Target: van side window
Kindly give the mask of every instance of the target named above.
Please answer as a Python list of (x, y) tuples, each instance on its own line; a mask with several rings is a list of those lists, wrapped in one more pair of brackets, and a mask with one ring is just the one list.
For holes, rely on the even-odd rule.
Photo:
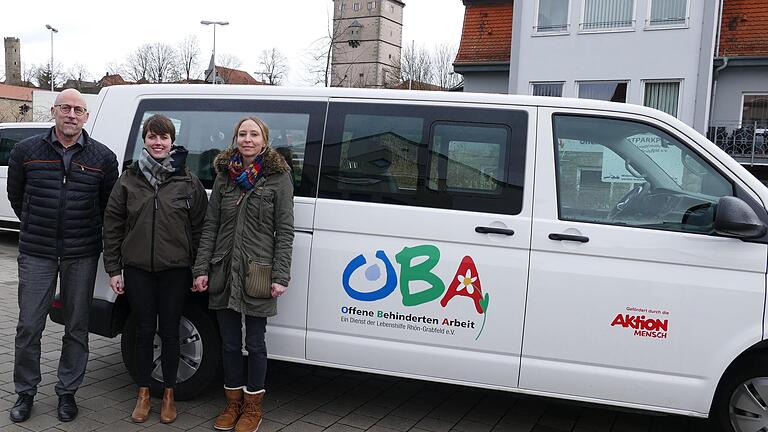
[(10, 128), (0, 130), (0, 166), (8, 166), (9, 157), (12, 150), (16, 143), (30, 137), (42, 134), (47, 132), (47, 129), (39, 128)]
[(561, 220), (609, 224), (685, 232), (712, 233), (716, 204), (720, 197), (733, 195), (733, 185), (715, 169), (678, 139), (655, 127), (639, 122), (606, 118), (566, 115), (555, 115), (554, 120), (554, 132), (556, 155), (559, 216)]
[(405, 194), (416, 192), (416, 180), (418, 176), (417, 158), (419, 146), (422, 140), (424, 120), (419, 118), (390, 116), (379, 116), (350, 114), (345, 116), (338, 176), (338, 187), (343, 190)]
[(506, 127), (495, 125), (450, 124), (436, 124), (433, 128), (433, 136), (430, 149), (431, 159), (428, 187), (435, 191), (490, 193), (497, 194), (502, 190), (507, 167), (506, 156), (508, 133)]
[(315, 196), (317, 163), (324, 119), (324, 103), (232, 100), (148, 100), (142, 102), (135, 117), (125, 157), (125, 166), (130, 162), (137, 159), (143, 146), (140, 130), (144, 119), (158, 112), (170, 117), (176, 128), (176, 145), (184, 146), (188, 150), (187, 167), (198, 176), (206, 188), (210, 188), (217, 175), (213, 164), (217, 155), (233, 143), (234, 128), (242, 117), (253, 116), (261, 118), (269, 127), (269, 145), (282, 155), (293, 169), (295, 196)]
[(527, 121), (527, 113), (513, 110), (448, 107), (426, 107), (417, 105), (330, 103), (320, 180), (319, 197), (354, 201), (518, 215), (522, 207)]

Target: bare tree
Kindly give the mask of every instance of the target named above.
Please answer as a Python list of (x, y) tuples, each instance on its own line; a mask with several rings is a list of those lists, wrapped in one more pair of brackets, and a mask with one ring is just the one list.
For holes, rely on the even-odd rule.
[(457, 46), (450, 44), (444, 43), (436, 46), (432, 57), (432, 62), (434, 71), (433, 76), (433, 83), (445, 90), (455, 87), (460, 81), (459, 77), (453, 72), (453, 62), (457, 53)]
[(152, 48), (150, 44), (144, 44), (131, 53), (128, 57), (124, 67), (124, 71), (128, 80), (133, 81), (146, 80), (149, 74), (152, 53), (151, 55)]
[(34, 64), (30, 65), (22, 65), (21, 72), (21, 78), (22, 86), (27, 87), (33, 86), (33, 81), (37, 75), (37, 71), (38, 67)]
[(106, 69), (107, 67), (106, 74), (111, 75), (124, 75), (125, 73), (125, 69), (124, 65), (114, 61), (106, 64)]
[(179, 68), (183, 73), (188, 81), (193, 78), (197, 78), (203, 73), (200, 69), (200, 58), (201, 54), (197, 37), (193, 35), (189, 35), (180, 42), (178, 46), (178, 59), (180, 66)]
[(64, 77), (65, 79), (69, 79), (76, 80), (80, 82), (91, 79), (92, 77), (89, 71), (84, 65), (80, 63), (76, 63), (65, 72)]
[(431, 54), (422, 46), (417, 46), (413, 44), (402, 49), (400, 69), (401, 77), (404, 82), (411, 80), (414, 82), (428, 83), (432, 83), (435, 75), (434, 65)]
[(281, 85), (288, 71), (287, 58), (274, 47), (273, 48), (263, 50), (259, 57), (260, 72), (263, 73), (266, 78), (268, 83), (272, 85)]
[(240, 67), (242, 63), (240, 59), (234, 55), (227, 53), (222, 54), (218, 54), (216, 60), (217, 66), (228, 67), (226, 68), (236, 69)]
[(149, 55), (149, 65), (147, 78), (150, 82), (159, 83), (177, 81), (180, 76), (180, 72), (177, 68), (177, 61), (178, 55), (175, 49), (171, 46), (167, 44), (158, 42), (150, 45)]
[(303, 80), (310, 85), (322, 85), (328, 88), (335, 83), (339, 84), (343, 84), (348, 75), (349, 70), (337, 72), (335, 77), (332, 65), (334, 48), (337, 44), (346, 43), (342, 41), (350, 26), (334, 26), (334, 21), (339, 21), (343, 19), (344, 11), (337, 11), (333, 17), (328, 13), (326, 30), (326, 34), (314, 41), (307, 50), (307, 59), (305, 62), (307, 76)]

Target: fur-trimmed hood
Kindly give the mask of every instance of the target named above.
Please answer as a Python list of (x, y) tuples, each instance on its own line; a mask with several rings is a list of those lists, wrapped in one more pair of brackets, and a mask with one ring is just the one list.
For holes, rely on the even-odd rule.
[[(271, 147), (267, 147), (264, 152), (263, 160), (264, 164), (265, 176), (285, 172), (290, 172), (291, 169), (281, 154), (280, 154)], [(227, 174), (229, 162), (237, 149), (233, 147), (229, 147), (217, 155), (213, 164), (215, 169), (218, 174)]]

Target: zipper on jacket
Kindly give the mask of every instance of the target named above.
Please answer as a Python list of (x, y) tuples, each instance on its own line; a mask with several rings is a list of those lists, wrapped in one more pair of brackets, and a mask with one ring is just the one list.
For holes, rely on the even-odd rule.
[(152, 225), (151, 242), (151, 246), (150, 255), (151, 259), (150, 264), (151, 272), (154, 272), (155, 250), (155, 235), (156, 215), (159, 207), (158, 204), (158, 198), (159, 186), (154, 190), (153, 203)]
[(57, 254), (60, 258), (63, 254), (63, 216), (65, 203), (65, 199), (67, 192), (67, 172), (65, 168), (63, 175), (62, 184), (62, 188), (60, 189), (59, 204), (59, 209), (57, 217)]

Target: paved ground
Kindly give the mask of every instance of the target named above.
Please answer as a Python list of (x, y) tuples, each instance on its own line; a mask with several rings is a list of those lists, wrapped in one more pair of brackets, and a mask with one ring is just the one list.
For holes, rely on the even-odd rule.
[[(609, 431), (620, 432), (689, 432), (705, 430), (704, 422), (676, 416), (646, 415), (640, 413), (477, 389), (271, 361), (269, 366), (267, 399), (261, 431), (310, 432), (316, 431), (357, 432), (365, 430), (375, 432), (414, 431), (501, 432)], [(22, 424), (11, 424), (7, 413), (15, 400), (12, 380), (14, 335), (17, 316), (16, 234), (0, 233), (0, 378), (0, 431), (132, 431), (141, 429), (179, 431), (210, 431), (215, 417), (223, 403), (222, 389), (217, 386), (206, 390), (202, 396), (192, 401), (178, 403), (179, 417), (173, 425), (160, 425), (158, 410), (154, 410), (148, 422), (142, 425), (131, 424), (129, 416), (134, 404), (135, 388), (122, 363), (119, 340), (92, 336), (91, 355), (84, 384), (76, 395), (81, 411), (74, 423), (59, 423), (54, 412), (57, 400), (53, 389), (63, 328), (49, 321), (42, 342), (42, 362), (43, 380), (36, 399), (32, 419)], [(153, 399), (153, 406), (159, 409), (159, 400)]]

